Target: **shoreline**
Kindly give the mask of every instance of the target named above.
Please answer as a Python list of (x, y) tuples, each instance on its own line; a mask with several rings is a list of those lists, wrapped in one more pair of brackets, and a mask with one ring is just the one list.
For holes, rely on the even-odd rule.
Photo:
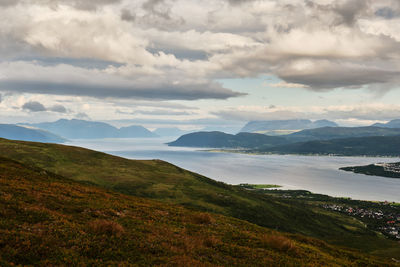
[(311, 157), (315, 156), (322, 157), (353, 157), (374, 158), (398, 158), (400, 161), (400, 155), (398, 156), (382, 155), (353, 155), (331, 154), (321, 154), (313, 153), (309, 154), (293, 153), (285, 153), (263, 152), (250, 152), (242, 150), (228, 149), (198, 149), (197, 151), (205, 152), (220, 153), (244, 154), (247, 155), (279, 155), (286, 156), (284, 155), (295, 156), (304, 156)]

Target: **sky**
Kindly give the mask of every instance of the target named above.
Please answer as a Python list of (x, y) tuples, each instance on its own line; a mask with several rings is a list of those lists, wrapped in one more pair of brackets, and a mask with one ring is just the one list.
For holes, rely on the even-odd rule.
[(400, 117), (400, 1), (396, 0), (139, 0), (132, 1), (119, 0), (0, 0), (0, 123), (13, 123), (54, 121), (61, 118), (105, 121), (117, 126), (140, 124), (149, 128), (178, 126), (183, 129), (197, 129), (217, 127), (237, 128), (252, 120), (310, 119), (329, 119), (345, 126), (369, 125), (375, 122), (383, 122)]

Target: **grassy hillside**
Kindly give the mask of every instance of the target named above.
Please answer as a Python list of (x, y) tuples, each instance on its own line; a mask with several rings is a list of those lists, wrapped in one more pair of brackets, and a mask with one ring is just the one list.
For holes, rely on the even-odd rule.
[(320, 140), (296, 143), (292, 144), (278, 146), (270, 148), (271, 147), (260, 149), (259, 152), (265, 152), (287, 154), (323, 154), (327, 155), (329, 154), (351, 156), (359, 155), (378, 156), (400, 156), (400, 136), (374, 136), (372, 137), (361, 137), (325, 140)]
[(37, 168), (32, 168), (8, 159), (0, 158), (0, 266), (22, 265), (65, 266), (89, 265), (94, 266), (127, 265), (152, 266), (156, 265), (181, 266), (219, 266), (223, 265), (264, 266), (395, 266), (394, 262), (331, 246), (321, 241), (297, 235), (284, 234), (235, 219), (213, 214), (191, 211), (181, 207), (125, 195), (73, 181)]
[(0, 155), (16, 160), (29, 166), (35, 166), (68, 178), (79, 181), (84, 181), (127, 194), (159, 200), (167, 203), (180, 204), (192, 209), (222, 214), (245, 220), (263, 226), (283, 231), (302, 234), (323, 239), (331, 243), (359, 249), (368, 252), (386, 249), (392, 251), (392, 255), (400, 255), (400, 245), (386, 239), (365, 228), (362, 223), (347, 216), (342, 216), (317, 209), (300, 202), (253, 193), (240, 187), (226, 185), (159, 160), (144, 161), (130, 160), (76, 147), (57, 145), (4, 140), (0, 141)]

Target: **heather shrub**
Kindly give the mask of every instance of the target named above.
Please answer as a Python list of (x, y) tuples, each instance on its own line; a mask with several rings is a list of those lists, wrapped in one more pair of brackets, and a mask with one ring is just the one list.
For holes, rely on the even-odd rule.
[(107, 220), (99, 219), (93, 221), (89, 223), (89, 228), (93, 233), (101, 235), (105, 234), (106, 235), (111, 235), (120, 236), (124, 233), (124, 229), (121, 225), (116, 222)]

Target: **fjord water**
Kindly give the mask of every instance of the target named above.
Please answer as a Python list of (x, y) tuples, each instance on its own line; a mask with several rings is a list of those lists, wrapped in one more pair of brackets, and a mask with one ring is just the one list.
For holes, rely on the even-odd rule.
[(96, 150), (131, 159), (161, 159), (186, 169), (229, 184), (249, 183), (256, 184), (277, 184), (283, 186), (283, 189), (303, 189), (332, 196), (349, 197), (355, 199), (400, 202), (400, 179), (387, 178), (353, 173), (338, 170), (341, 167), (359, 165), (365, 165), (378, 162), (399, 162), (399, 158), (348, 157), (316, 156), (281, 155), (252, 155), (201, 151), (199, 148), (191, 148), (169, 147), (164, 143), (172, 140), (159, 138), (139, 139), (107, 139), (85, 140), (73, 140), (68, 144)]

